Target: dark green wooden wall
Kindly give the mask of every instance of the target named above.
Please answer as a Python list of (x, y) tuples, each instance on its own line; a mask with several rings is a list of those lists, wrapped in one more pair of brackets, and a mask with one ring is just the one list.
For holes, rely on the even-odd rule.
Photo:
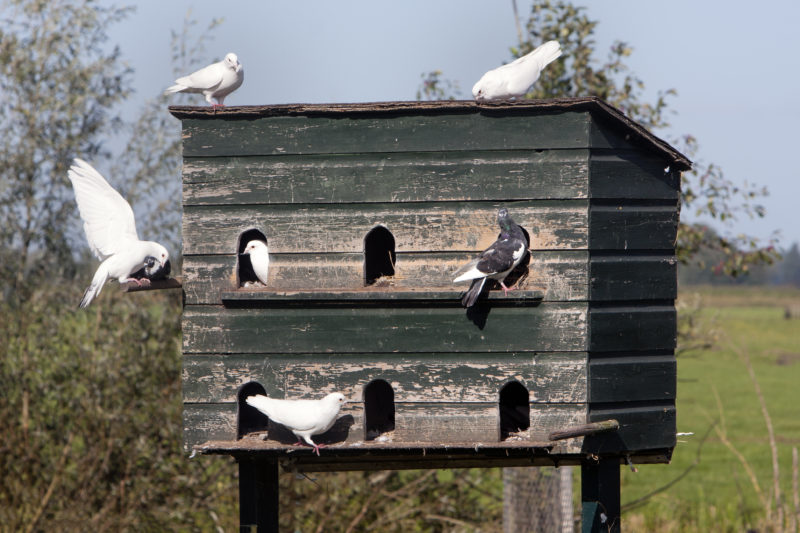
[[(643, 452), (674, 447), (676, 239), (680, 172), (689, 162), (600, 101), (583, 99), (555, 106), (551, 103), (481, 107), (474, 104), (362, 107), (242, 108), (215, 115), (192, 108), (172, 108), (183, 123), (184, 147), (184, 411), (186, 445), (235, 438), (236, 388), (253, 379), (276, 397), (315, 398), (337, 389), (353, 400), (344, 413), (355, 418), (347, 441), (363, 440), (361, 392), (370, 379), (386, 379), (394, 388), (397, 415), (391, 442), (492, 442), (498, 440), (497, 398), (502, 385), (515, 378), (529, 389), (532, 428), (517, 438), (541, 442), (551, 430), (605, 418), (617, 418), (623, 427), (613, 439), (567, 440), (557, 452)], [(458, 300), (466, 284), (452, 285), (453, 272), (497, 238), (496, 211), (503, 205), (530, 234), (532, 257), (520, 293), (490, 301), (491, 308), (482, 325), (468, 319)], [(269, 289), (236, 290), (236, 240), (242, 231), (255, 227), (267, 234), (271, 258)], [(363, 237), (379, 223), (389, 228), (396, 241), (396, 265), (391, 287), (364, 290)]]

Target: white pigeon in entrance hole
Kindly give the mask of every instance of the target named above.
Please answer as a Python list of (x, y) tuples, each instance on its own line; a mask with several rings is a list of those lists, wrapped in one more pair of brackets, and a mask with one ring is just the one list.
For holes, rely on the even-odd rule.
[(250, 240), (246, 246), (243, 255), (249, 255), (252, 268), (258, 279), (263, 285), (267, 285), (269, 266), (269, 256), (268, 245), (264, 241), (258, 240)]
[(519, 98), (525, 95), (533, 84), (537, 81), (543, 68), (562, 54), (558, 41), (548, 41), (527, 54), (510, 63), (486, 72), (473, 87), (472, 92), (473, 96), (477, 101), (494, 100), (501, 100), (513, 98)]
[[(237, 89), (242, 85), (244, 77), (244, 70), (235, 53), (228, 53), (222, 61), (207, 66), (187, 76), (176, 79), (175, 84), (166, 89), (165, 94), (182, 92), (187, 93), (200, 93), (204, 95), (205, 99), (213, 108), (224, 107), (223, 102), (225, 97)], [(216, 104), (211, 98), (217, 99)]]
[(315, 453), (319, 456), (319, 448), (325, 446), (324, 444), (316, 445), (310, 437), (326, 432), (332, 427), (341, 408), (346, 402), (344, 395), (337, 392), (329, 394), (320, 400), (287, 400), (270, 398), (263, 395), (257, 395), (246, 397), (246, 403), (266, 415), (269, 419), (286, 427), (299, 439), (295, 445), (302, 445), (302, 440), (312, 446)]
[(136, 228), (133, 210), (126, 200), (112, 188), (99, 172), (83, 160), (76, 158), (67, 173), (72, 184), (89, 246), (98, 259), (102, 261), (96, 272), (79, 305), (83, 309), (100, 293), (104, 284), (110, 279), (117, 279), (121, 284), (130, 281), (140, 286), (150, 284), (150, 279), (134, 279), (131, 275), (143, 268), (151, 268), (158, 264), (163, 269), (169, 261), (169, 254), (165, 247), (156, 242), (139, 240)]

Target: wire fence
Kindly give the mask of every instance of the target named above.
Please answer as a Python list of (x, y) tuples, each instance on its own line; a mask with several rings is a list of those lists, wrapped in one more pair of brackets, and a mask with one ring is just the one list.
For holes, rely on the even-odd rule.
[(572, 467), (547, 468), (520, 467), (503, 469), (504, 495), (503, 522), (504, 533), (553, 533), (574, 533), (574, 517), (572, 495)]

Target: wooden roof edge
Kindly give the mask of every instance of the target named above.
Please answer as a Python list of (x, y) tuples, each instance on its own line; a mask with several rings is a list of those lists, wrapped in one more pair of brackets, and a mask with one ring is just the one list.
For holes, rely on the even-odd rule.
[(586, 110), (600, 113), (612, 122), (634, 134), (635, 140), (664, 154), (678, 170), (689, 170), (692, 165), (691, 161), (667, 142), (656, 136), (639, 123), (627, 116), (624, 112), (595, 96), (531, 100), (490, 102), (476, 102), (472, 100), (419, 101), (312, 104), (286, 104), (251, 106), (232, 106), (214, 109), (209, 106), (169, 106), (169, 112), (178, 119), (217, 118), (249, 118), (279, 116), (316, 115), (334, 115), (359, 113), (398, 114), (413, 112), (422, 113), (431, 113), (443, 110), (462, 113), (519, 109), (533, 109), (547, 111), (559, 111)]

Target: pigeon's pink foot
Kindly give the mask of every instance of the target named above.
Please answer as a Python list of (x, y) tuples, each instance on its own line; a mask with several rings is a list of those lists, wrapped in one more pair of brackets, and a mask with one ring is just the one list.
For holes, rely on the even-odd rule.
[(145, 286), (149, 286), (150, 284), (150, 280), (146, 278), (140, 279), (133, 278), (129, 278), (125, 281), (128, 282), (135, 282), (138, 287)]
[(303, 439), (298, 439), (298, 441), (297, 442), (292, 445), (294, 446), (303, 446), (306, 444), (301, 440)]
[(502, 290), (503, 288), (504, 296), (507, 296), (508, 291), (517, 289), (516, 288), (516, 286), (508, 287), (501, 281), (500, 283)]
[(327, 446), (324, 444), (315, 444), (313, 447), (315, 452), (317, 456), (320, 456), (319, 448), (323, 448)]

